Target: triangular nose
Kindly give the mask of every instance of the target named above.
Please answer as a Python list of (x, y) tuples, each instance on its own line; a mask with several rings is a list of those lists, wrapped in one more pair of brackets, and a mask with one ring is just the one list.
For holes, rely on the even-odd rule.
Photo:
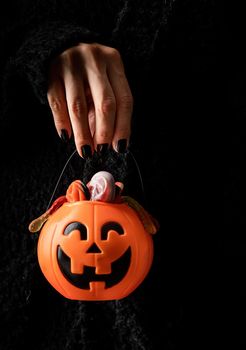
[(95, 244), (97, 243), (94, 243), (88, 248), (87, 253), (101, 253), (101, 251), (97, 245)]

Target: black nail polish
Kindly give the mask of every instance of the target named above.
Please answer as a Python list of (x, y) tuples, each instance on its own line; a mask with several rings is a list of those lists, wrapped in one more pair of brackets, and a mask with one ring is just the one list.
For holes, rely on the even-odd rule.
[(120, 153), (122, 153), (126, 152), (127, 146), (127, 140), (125, 139), (120, 139), (117, 144), (117, 151)]
[(86, 158), (90, 158), (92, 157), (92, 153), (90, 145), (85, 145), (81, 147), (81, 150), (83, 158), (88, 159)]
[(102, 156), (105, 155), (106, 151), (107, 153), (108, 148), (108, 144), (106, 143), (102, 144), (98, 144), (97, 147), (97, 153)]
[(68, 143), (69, 139), (69, 137), (68, 133), (66, 129), (61, 129), (60, 136), (61, 140), (65, 143)]

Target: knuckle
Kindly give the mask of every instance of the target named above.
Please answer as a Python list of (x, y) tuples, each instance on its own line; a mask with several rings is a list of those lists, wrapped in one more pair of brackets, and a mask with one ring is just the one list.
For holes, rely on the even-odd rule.
[(67, 61), (71, 61), (75, 54), (76, 56), (78, 52), (79, 51), (78, 46), (74, 46), (72, 47), (67, 49), (60, 54), (59, 59), (62, 60)]
[(100, 112), (104, 115), (109, 115), (107, 114), (115, 113), (116, 109), (116, 102), (114, 97), (113, 96), (109, 96), (105, 98), (104, 98), (99, 106), (99, 108)]
[(90, 44), (85, 45), (83, 49), (84, 53), (89, 55), (95, 59), (96, 60), (100, 59), (101, 57), (102, 52), (101, 48), (98, 44), (94, 43)]
[(52, 111), (52, 112), (56, 113), (61, 112), (63, 104), (61, 100), (60, 98), (59, 100), (59, 98), (48, 95), (48, 100), (50, 107)]
[(128, 112), (131, 112), (133, 108), (133, 98), (131, 94), (125, 94), (127, 95), (123, 95), (120, 97), (119, 104), (121, 108)]
[(80, 66), (82, 62), (83, 67), (82, 72), (85, 67), (86, 70), (89, 66), (96, 74), (101, 74), (103, 63), (104, 65), (104, 60), (102, 56), (102, 52), (101, 45), (100, 45), (96, 43), (86, 44), (88, 43), (81, 43), (83, 44), (79, 44), (78, 49), (80, 60)]
[(71, 64), (71, 60), (72, 52), (73, 49), (71, 48), (69, 49), (68, 49), (62, 53), (61, 53), (59, 57), (60, 59), (60, 61), (62, 65), (66, 65), (66, 66)]
[(88, 46), (87, 46), (90, 51), (93, 52), (97, 53), (101, 51), (100, 45), (99, 45), (96, 43), (91, 43), (93, 44), (88, 44)]
[(74, 48), (71, 48), (62, 53), (60, 57), (60, 64), (63, 70), (68, 70), (72, 75), (77, 76), (78, 72), (80, 69), (82, 63), (81, 62), (81, 57), (79, 49), (76, 47), (72, 47)]
[(121, 56), (118, 50), (114, 48), (110, 48), (109, 54), (111, 58), (117, 60), (117, 61), (121, 61)]
[(67, 49), (66, 51), (62, 52), (59, 56), (60, 60), (63, 61), (68, 59), (69, 55), (71, 49)]
[(78, 116), (82, 115), (86, 113), (86, 107), (84, 103), (82, 102), (81, 98), (77, 97), (79, 98), (75, 98), (72, 102), (71, 105), (71, 109), (72, 113), (76, 116)]

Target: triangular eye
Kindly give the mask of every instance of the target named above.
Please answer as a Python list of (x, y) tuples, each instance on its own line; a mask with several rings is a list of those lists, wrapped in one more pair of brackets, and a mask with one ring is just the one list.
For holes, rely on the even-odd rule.
[(108, 232), (111, 230), (116, 231), (119, 235), (123, 235), (124, 233), (124, 231), (121, 225), (115, 222), (108, 222), (102, 226), (101, 233), (101, 239), (103, 240), (107, 240), (108, 236)]
[(80, 232), (80, 236), (81, 240), (87, 240), (87, 230), (86, 226), (79, 222), (74, 222), (72, 223), (71, 223), (66, 227), (64, 231), (64, 235), (69, 235), (72, 231), (77, 230)]

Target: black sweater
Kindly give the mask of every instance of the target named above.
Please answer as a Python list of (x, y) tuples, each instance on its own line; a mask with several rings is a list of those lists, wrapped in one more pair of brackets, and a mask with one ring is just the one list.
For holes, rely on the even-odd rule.
[[(215, 265), (218, 253), (216, 236), (199, 239), (211, 218), (213, 205), (211, 201), (211, 165), (207, 157), (212, 154), (213, 134), (210, 127), (218, 122), (217, 90), (224, 89), (218, 63), (217, 9), (213, 1), (109, 0), (57, 1), (53, 0), (17, 1), (9, 0), (1, 14), (1, 53), (0, 57), (2, 89), (1, 94), (1, 131), (8, 141), (0, 140), (2, 165), (1, 176), (1, 191), (0, 300), (0, 349), (11, 350), (22, 348), (39, 350), (86, 349), (182, 349), (186, 346), (200, 348), (217, 332), (215, 315), (223, 309), (214, 305), (221, 288), (218, 283)], [(64, 299), (47, 282), (40, 271), (37, 261), (36, 248), (38, 236), (29, 234), (27, 228), (30, 221), (44, 211), (62, 167), (74, 148), (73, 141), (65, 147), (57, 136), (46, 100), (48, 67), (53, 57), (78, 42), (96, 42), (118, 48), (123, 59), (134, 98), (133, 129), (130, 148), (138, 160), (145, 184), (145, 198), (142, 192), (138, 173), (130, 155), (118, 155), (110, 151), (104, 159), (94, 159), (84, 164), (76, 155), (66, 170), (56, 194), (61, 195), (71, 181), (77, 178), (87, 180), (99, 169), (111, 170), (116, 179), (126, 183), (125, 191), (143, 203), (161, 223), (160, 232), (154, 237), (155, 257), (151, 271), (140, 287), (130, 296), (120, 301), (104, 302), (77, 302)], [(233, 40), (229, 40), (229, 45), (238, 47)]]

